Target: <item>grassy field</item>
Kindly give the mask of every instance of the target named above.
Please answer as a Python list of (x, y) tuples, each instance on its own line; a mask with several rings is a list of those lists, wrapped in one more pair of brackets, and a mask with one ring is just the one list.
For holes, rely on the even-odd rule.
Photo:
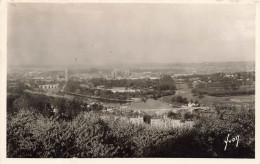
[[(183, 83), (185, 84), (177, 84), (176, 89), (177, 87), (176, 95), (182, 95), (180, 96), (187, 98), (190, 102), (191, 98), (194, 102), (196, 100), (201, 104), (206, 106), (210, 106), (216, 104), (227, 104), (242, 105), (254, 102), (255, 100), (255, 95), (249, 95), (233, 96), (219, 97), (206, 95), (205, 94), (203, 98), (199, 98), (198, 96), (193, 96), (191, 92), (191, 88), (188, 88), (187, 84)], [(163, 97), (163, 101), (167, 102), (172, 104), (171, 99), (174, 96), (165, 96), (167, 97)]]

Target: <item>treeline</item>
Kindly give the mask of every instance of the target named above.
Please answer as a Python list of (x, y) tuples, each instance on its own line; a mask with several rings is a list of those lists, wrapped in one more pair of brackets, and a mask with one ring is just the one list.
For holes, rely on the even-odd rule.
[(247, 80), (245, 79), (250, 79), (251, 81), (255, 81), (255, 72), (236, 72), (238, 73), (234, 73), (232, 74), (236, 77), (231, 77), (227, 78), (225, 75), (225, 73), (218, 73), (208, 74), (210, 75), (206, 74), (205, 75), (201, 74), (197, 74), (185, 76), (179, 76), (178, 78), (184, 79), (186, 82), (189, 81), (190, 78), (198, 78), (202, 81), (208, 81), (209, 79), (213, 82), (219, 82), (220, 80), (231, 79), (229, 80), (236, 79), (241, 79), (245, 80), (244, 82)]
[[(144, 79), (128, 80), (130, 79), (113, 80), (109, 80), (102, 78), (95, 78), (85, 83), (90, 83), (94, 85), (94, 87), (100, 86), (104, 86), (104, 89), (100, 89), (88, 87), (81, 87), (81, 82), (77, 81), (70, 80), (67, 84), (65, 90), (69, 92), (72, 92), (80, 94), (84, 94), (90, 96), (98, 96), (98, 97), (115, 99), (124, 100), (134, 98), (152, 98), (157, 99), (161, 97), (175, 94), (175, 90), (176, 88), (173, 80), (171, 76), (167, 75), (163, 75), (159, 80)], [(140, 89), (140, 93), (139, 91), (135, 92), (129, 92), (125, 93), (121, 92), (117, 92), (113, 93), (112, 91), (105, 89), (111, 88), (113, 87), (124, 87), (129, 88)]]
[[(8, 117), (7, 122), (7, 157), (12, 158), (48, 158), (52, 157), (59, 158), (70, 158), (75, 157), (84, 158), (139, 157), (171, 157), (178, 158), (182, 157), (197, 158), (255, 158), (255, 107), (241, 108), (226, 106), (220, 106), (216, 108), (218, 114), (213, 116), (203, 117), (198, 121), (193, 129), (160, 129), (151, 127), (147, 125), (134, 125), (111, 118), (106, 121), (101, 120), (97, 113), (89, 112), (82, 112), (71, 121), (51, 119), (41, 114), (25, 109), (21, 109), (15, 114)], [(234, 142), (228, 143), (226, 151), (224, 150), (226, 138), (229, 134), (231, 138), (239, 135), (240, 139), (237, 148)]]
[(54, 116), (54, 109), (58, 109), (58, 115), (55, 116), (65, 120), (71, 120), (77, 116), (80, 112), (87, 111), (100, 111), (104, 109), (105, 108), (101, 105), (96, 103), (90, 105), (83, 101), (74, 99), (70, 100), (63, 98), (58, 98), (50, 97), (43, 95), (39, 95), (28, 93), (25, 93), (21, 94), (11, 94), (7, 96), (7, 110), (8, 116), (10, 116), (14, 114), (19, 112), (19, 110), (23, 109), (27, 109), (27, 110), (32, 112), (41, 114), (49, 118)]
[(89, 80), (90, 83), (94, 84), (95, 87), (98, 86), (102, 85), (108, 88), (117, 87), (124, 87), (141, 88), (145, 88), (154, 87), (158, 85), (158, 80), (144, 79), (116, 79), (108, 80), (104, 78), (94, 78)]
[(161, 97), (175, 94), (175, 90), (169, 90), (161, 91), (150, 89), (143, 89), (139, 91), (135, 92), (113, 92), (110, 90), (103, 89), (87, 88), (80, 88), (80, 87), (75, 90), (71, 89), (66, 90), (66, 91), (74, 93), (86, 95), (90, 96), (94, 96), (104, 98), (114, 99), (123, 100), (134, 98), (141, 98), (145, 99), (150, 98), (157, 99)]
[(253, 89), (247, 89), (231, 90), (226, 90), (220, 89), (222, 90), (210, 89), (194, 89), (193, 88), (192, 93), (196, 95), (198, 94), (200, 95), (207, 94), (211, 96), (233, 96), (246, 95), (250, 95), (255, 94), (255, 90)]
[(173, 96), (171, 99), (171, 102), (175, 102), (183, 104), (187, 104), (188, 102), (187, 98), (184, 97), (184, 99), (182, 96), (178, 95), (177, 96)]
[(175, 90), (176, 88), (174, 84), (174, 82), (171, 76), (169, 75), (162, 75), (160, 79), (119, 79), (109, 80), (102, 78), (94, 78), (88, 81), (93, 84), (94, 84), (95, 87), (98, 86), (102, 85), (106, 87), (106, 88), (119, 87), (135, 88), (148, 89), (153, 89), (162, 91), (169, 90)]

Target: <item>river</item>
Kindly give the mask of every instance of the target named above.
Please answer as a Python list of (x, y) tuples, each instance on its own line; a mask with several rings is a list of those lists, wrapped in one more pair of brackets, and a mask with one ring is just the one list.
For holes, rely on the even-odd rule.
[[(155, 110), (159, 109), (160, 110), (164, 109), (166, 110), (170, 110), (174, 109), (171, 105), (165, 102), (163, 102), (159, 99), (155, 100), (155, 99), (150, 98), (145, 101), (141, 101), (135, 102), (135, 101), (127, 103), (105, 103), (108, 105), (112, 107), (119, 107), (127, 109), (136, 110)], [(185, 90), (179, 89), (180, 90), (176, 90), (176, 95), (180, 95), (187, 92)]]
[(105, 103), (108, 105), (112, 107), (120, 107), (124, 109), (137, 110), (164, 110), (162, 109), (167, 110), (173, 109), (172, 106), (162, 102), (159, 99), (157, 100), (149, 98), (145, 101), (132, 102), (128, 103)]

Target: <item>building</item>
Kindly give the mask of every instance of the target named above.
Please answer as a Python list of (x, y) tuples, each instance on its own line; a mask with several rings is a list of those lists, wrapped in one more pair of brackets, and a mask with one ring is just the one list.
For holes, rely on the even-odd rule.
[(172, 119), (167, 118), (161, 119), (155, 118), (157, 119), (151, 119), (151, 126), (159, 128), (192, 128), (194, 124), (194, 121), (184, 121)]
[(143, 119), (144, 118), (139, 116), (136, 118), (131, 118), (129, 119), (130, 123), (139, 125), (144, 123)]
[(199, 107), (201, 105), (189, 102), (187, 106), (190, 107)]
[(125, 78), (128, 78), (130, 76), (130, 72), (129, 69), (124, 69), (124, 74)]
[(65, 76), (63, 75), (57, 75), (57, 76), (56, 80), (62, 82), (60, 81), (65, 81)]
[(114, 69), (111, 74), (112, 76), (112, 78), (117, 78), (118, 74), (118, 69)]
[(68, 69), (65, 69), (65, 81), (68, 81), (69, 80), (69, 76)]
[(128, 78), (130, 76), (130, 72), (129, 69), (125, 68), (121, 69), (114, 69), (111, 73), (112, 78), (120, 78), (118, 79), (123, 78)]
[(165, 123), (164, 123), (163, 119), (151, 119), (151, 126), (156, 127), (164, 127)]
[(44, 90), (45, 91), (49, 91), (54, 90), (52, 91), (60, 89), (59, 88), (59, 84), (45, 84), (43, 85), (39, 85), (39, 88)]
[(127, 89), (124, 87), (115, 87), (111, 89), (106, 89), (109, 90), (114, 93), (118, 92), (121, 93), (127, 92), (130, 93), (136, 92), (140, 92), (140, 89), (128, 89), (127, 87)]

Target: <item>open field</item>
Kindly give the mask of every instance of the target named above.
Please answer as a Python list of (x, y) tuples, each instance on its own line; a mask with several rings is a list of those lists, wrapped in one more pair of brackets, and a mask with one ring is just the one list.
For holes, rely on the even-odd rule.
[[(191, 88), (188, 88), (187, 84), (177, 84), (176, 86), (177, 88), (176, 95), (182, 95), (180, 96), (187, 98), (190, 102), (191, 98), (194, 102), (196, 100), (201, 104), (205, 106), (209, 106), (215, 104), (226, 104), (241, 105), (245, 104), (252, 103), (255, 101), (255, 95), (250, 95), (232, 96), (226, 96), (222, 97), (210, 96), (205, 94), (203, 98), (199, 98), (198, 96), (193, 96), (191, 92)], [(168, 103), (172, 103), (171, 100), (171, 99), (173, 96), (166, 96), (162, 98), (163, 100), (164, 101)]]

